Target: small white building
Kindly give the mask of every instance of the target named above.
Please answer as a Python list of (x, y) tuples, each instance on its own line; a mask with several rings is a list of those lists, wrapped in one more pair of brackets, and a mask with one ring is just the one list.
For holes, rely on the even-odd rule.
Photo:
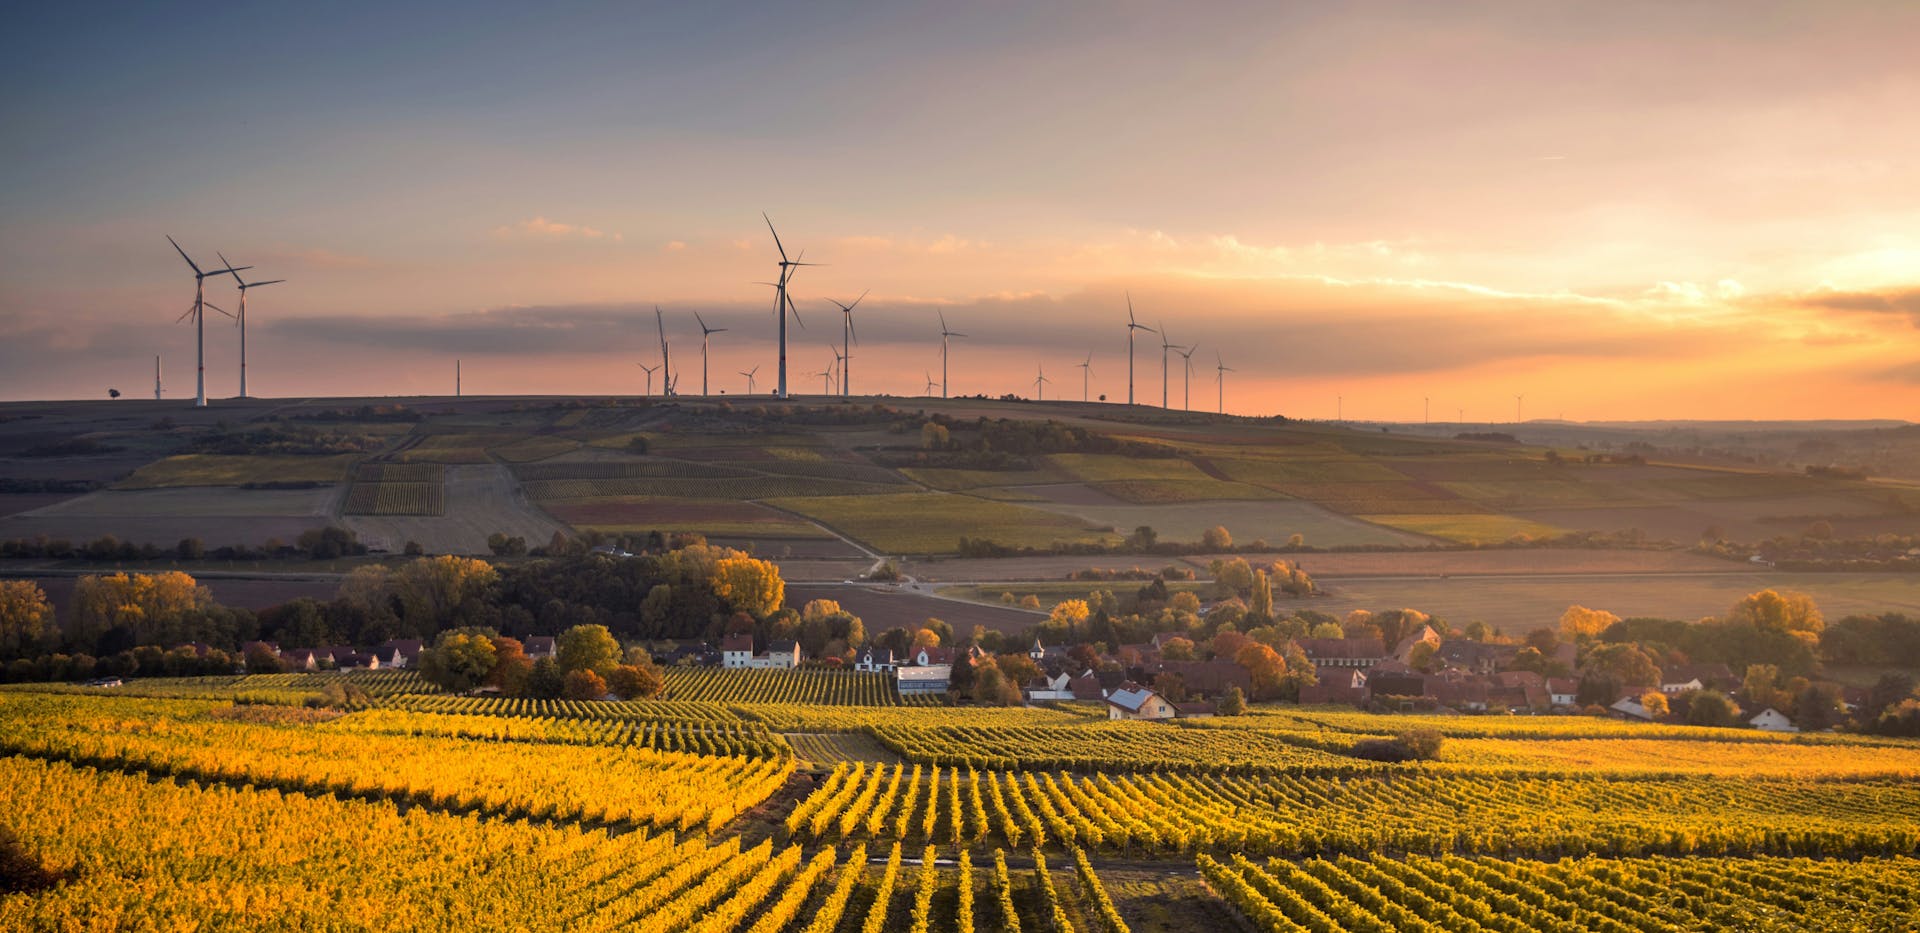
[(1569, 709), (1576, 706), (1577, 700), (1578, 681), (1572, 678), (1550, 678), (1546, 681), (1551, 705), (1558, 709)]
[(897, 668), (891, 648), (870, 646), (861, 652), (854, 666), (855, 671), (878, 672), (892, 672)]
[(722, 655), (722, 666), (726, 669), (746, 669), (752, 667), (754, 658), (753, 645), (753, 638), (751, 634), (726, 636), (721, 643)]
[(952, 664), (931, 664), (898, 667), (895, 672), (897, 691), (901, 694), (945, 693), (950, 687)]
[(1753, 728), (1765, 731), (1798, 733), (1800, 729), (1793, 723), (1791, 719), (1773, 708), (1769, 707), (1750, 719), (1749, 723)]
[(1071, 687), (1072, 677), (1063, 671), (1051, 676), (1044, 673), (1030, 684), (1026, 691), (1029, 702), (1072, 700), (1076, 697)]
[(1624, 696), (1609, 706), (1609, 710), (1627, 719), (1650, 722), (1656, 717), (1644, 706), (1638, 696)]
[(1109, 693), (1107, 697), (1109, 720), (1163, 720), (1176, 718), (1177, 712), (1175, 706), (1151, 688), (1130, 682)]
[(797, 641), (778, 641), (770, 643), (768, 651), (764, 654), (754, 656), (749, 666), (760, 669), (793, 669), (799, 666), (801, 654)]

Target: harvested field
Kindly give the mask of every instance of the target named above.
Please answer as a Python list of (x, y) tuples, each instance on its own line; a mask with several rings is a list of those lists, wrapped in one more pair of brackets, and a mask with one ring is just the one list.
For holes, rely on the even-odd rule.
[(757, 503), (731, 500), (700, 500), (638, 497), (552, 501), (546, 508), (551, 515), (579, 529), (593, 528), (616, 532), (698, 532), (713, 538), (732, 536), (800, 538), (826, 538), (831, 536), (815, 525)]
[(86, 493), (32, 493), (30, 494), (0, 494), (0, 517), (24, 513), (47, 507), (76, 498)]
[(444, 468), (436, 464), (383, 463), (363, 463), (354, 470), (354, 479), (361, 482), (393, 482), (438, 483), (444, 479)]
[[(1577, 604), (1610, 611), (1623, 617), (1644, 616), (1690, 620), (1723, 613), (1743, 596), (1768, 588), (1797, 590), (1811, 594), (1830, 620), (1854, 613), (1920, 612), (1920, 579), (1896, 574), (1825, 574), (1749, 573), (1736, 570), (1715, 574), (1588, 575), (1478, 578), (1351, 578), (1322, 583), (1327, 595), (1299, 603), (1307, 607), (1339, 615), (1355, 609), (1419, 608), (1458, 625), (1478, 619), (1502, 631), (1519, 634), (1538, 626), (1554, 626), (1566, 607)], [(1278, 605), (1292, 608), (1296, 601), (1282, 600)]]
[(645, 478), (531, 481), (526, 484), (527, 495), (537, 500), (594, 499), (625, 497), (750, 500), (808, 496), (837, 496), (858, 497), (863, 494), (885, 492), (891, 487), (859, 482), (818, 478), (745, 474), (736, 476), (684, 476)]
[(1458, 497), (1437, 485), (1411, 482), (1380, 481), (1368, 482), (1289, 483), (1274, 486), (1280, 491), (1292, 496), (1320, 504), (1332, 510), (1349, 514), (1390, 514), (1397, 513), (1438, 514), (1487, 512), (1486, 508)]
[(510, 463), (521, 463), (543, 460), (567, 453), (581, 446), (577, 441), (555, 436), (537, 436), (494, 447), (489, 450), (495, 456)]
[(185, 487), (168, 489), (103, 490), (0, 519), (0, 538), (60, 537), (77, 543), (112, 535), (125, 541), (171, 547), (184, 538), (197, 537), (210, 547), (238, 544), (257, 546), (272, 538), (290, 542), (304, 531), (332, 523), (331, 512), (339, 488), (284, 490), (249, 490), (230, 487)]
[(118, 489), (132, 490), (173, 487), (222, 486), (275, 483), (310, 483), (333, 484), (346, 480), (348, 466), (361, 457), (357, 454), (326, 456), (238, 456), (199, 454), (182, 454), (147, 464), (116, 485)]
[(941, 598), (888, 587), (801, 584), (787, 586), (786, 603), (797, 611), (811, 599), (835, 599), (848, 611), (860, 617), (869, 633), (877, 633), (896, 626), (916, 626), (930, 618), (937, 618), (949, 623), (957, 633), (970, 633), (976, 624), (1005, 633), (1017, 634), (1044, 618), (1044, 614), (1009, 607)]
[(1192, 481), (1209, 479), (1208, 475), (1187, 460), (1175, 458), (1144, 458), (1105, 454), (1057, 454), (1046, 458), (1052, 465), (1076, 479), (1088, 482), (1123, 480), (1159, 480)]
[[(1686, 551), (1523, 548), (1386, 552), (1358, 552), (1240, 555), (1252, 562), (1263, 563), (1278, 559), (1295, 560), (1316, 579), (1349, 577), (1430, 575), (1443, 576), (1558, 574), (1606, 574), (1763, 572), (1763, 568)], [(1181, 559), (1204, 571), (1214, 556), (1194, 556)]]
[[(794, 583), (827, 583), (834, 584), (857, 578), (872, 565), (872, 561), (863, 555), (857, 559), (825, 559), (801, 556), (784, 558), (755, 542), (759, 556), (776, 562), (789, 586), (789, 593)], [(723, 540), (716, 543), (728, 546), (740, 545)], [(796, 548), (809, 542), (796, 542)], [(817, 543), (823, 546), (828, 542), (822, 541)]]
[(1071, 481), (1072, 477), (1065, 471), (1047, 464), (1042, 469), (1000, 471), (939, 468), (904, 468), (899, 471), (911, 479), (936, 489), (949, 490), (966, 490), (985, 487), (1018, 486)]
[(1131, 504), (1156, 504), (1213, 501), (1277, 500), (1291, 498), (1282, 493), (1263, 487), (1209, 478), (1198, 479), (1164, 480), (1117, 480), (1092, 483), (1092, 488)]
[(514, 475), (525, 482), (551, 482), (575, 480), (600, 480), (677, 477), (688, 478), (711, 477), (739, 477), (755, 475), (751, 470), (659, 457), (630, 457), (612, 458), (600, 457), (590, 460), (568, 459), (545, 463), (522, 465), (513, 468)]
[(1209, 461), (1213, 467), (1231, 479), (1239, 482), (1277, 486), (1289, 483), (1345, 483), (1405, 481), (1408, 477), (1388, 467), (1371, 461), (1357, 459), (1311, 458), (1279, 460), (1261, 460), (1217, 458)]
[(863, 573), (873, 562), (856, 547), (836, 537), (784, 537), (772, 535), (721, 535), (707, 537), (711, 545), (736, 548), (779, 563), (784, 568), (798, 562), (849, 562), (846, 567), (828, 579), (841, 580)]
[(367, 546), (398, 553), (408, 541), (414, 541), (433, 554), (488, 554), (487, 537), (495, 532), (524, 537), (530, 545), (543, 545), (563, 526), (525, 500), (505, 466), (494, 464), (451, 466), (446, 471), (444, 515), (428, 517), (346, 515), (342, 523), (356, 532)]
[(960, 537), (981, 538), (1007, 545), (1044, 547), (1060, 541), (1113, 541), (1116, 536), (1091, 528), (1087, 523), (1059, 514), (1007, 503), (945, 493), (895, 493), (882, 495), (788, 498), (772, 501), (775, 506), (806, 515), (877, 550), (893, 553), (950, 553), (956, 550)]
[(1415, 515), (1396, 514), (1392, 515), (1361, 515), (1364, 520), (1408, 531), (1468, 544), (1480, 543), (1489, 544), (1504, 542), (1518, 535), (1533, 537), (1555, 537), (1563, 533), (1563, 529), (1510, 516), (1462, 514), (1441, 515), (1423, 514)]
[[(1284, 501), (1212, 502), (1186, 504), (1093, 506), (1050, 502), (1036, 506), (1082, 519), (1094, 525), (1112, 527), (1127, 532), (1141, 525), (1152, 526), (1164, 541), (1198, 541), (1206, 530), (1215, 526), (1225, 526), (1238, 543), (1263, 539), (1273, 543), (1285, 543), (1292, 534), (1302, 534), (1308, 544), (1325, 547), (1374, 545), (1387, 546), (1420, 546), (1433, 543), (1431, 539), (1370, 524), (1334, 513), (1311, 502)], [(1053, 487), (1034, 487), (1041, 492)]]

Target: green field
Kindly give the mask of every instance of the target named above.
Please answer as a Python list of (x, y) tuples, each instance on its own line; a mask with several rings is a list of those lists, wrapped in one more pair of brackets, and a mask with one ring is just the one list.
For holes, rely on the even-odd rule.
[(1468, 514), (1388, 514), (1356, 516), (1366, 521), (1419, 534), (1442, 538), (1465, 544), (1492, 544), (1504, 542), (1521, 535), (1531, 538), (1554, 537), (1564, 533), (1562, 529), (1523, 519), (1500, 515)]
[(955, 550), (960, 537), (982, 538), (1011, 546), (1046, 547), (1058, 541), (1114, 543), (1119, 537), (1072, 518), (1014, 504), (945, 493), (892, 493), (871, 495), (780, 498), (770, 501), (772, 505), (808, 516), (874, 548), (889, 553), (948, 553)]

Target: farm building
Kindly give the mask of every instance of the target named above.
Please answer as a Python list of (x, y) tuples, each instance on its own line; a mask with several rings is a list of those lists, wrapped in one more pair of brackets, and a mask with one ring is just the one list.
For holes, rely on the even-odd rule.
[(530, 661), (537, 661), (543, 658), (557, 658), (557, 644), (554, 636), (529, 636), (523, 640), (523, 649)]
[(1661, 691), (1669, 695), (1692, 691), (1715, 689), (1727, 689), (1736, 681), (1732, 673), (1725, 663), (1675, 665), (1663, 671)]
[(937, 664), (905, 666), (897, 668), (895, 672), (897, 692), (903, 694), (945, 693), (949, 688), (952, 665)]
[(1749, 723), (1753, 728), (1765, 731), (1778, 732), (1800, 732), (1798, 726), (1793, 723), (1791, 719), (1775, 709), (1769, 707), (1750, 719)]
[(727, 636), (722, 641), (721, 648), (723, 669), (745, 669), (751, 667), (754, 655), (752, 634), (741, 634)]
[(1175, 718), (1177, 714), (1175, 706), (1151, 688), (1130, 682), (1107, 695), (1109, 720), (1162, 720)]
[(1025, 691), (1029, 702), (1068, 700), (1075, 699), (1072, 683), (1073, 678), (1065, 672), (1054, 674), (1043, 674), (1028, 684)]
[(1578, 680), (1573, 678), (1550, 678), (1547, 682), (1547, 688), (1551, 704), (1556, 708), (1567, 709), (1575, 707), (1577, 703)]
[(1364, 705), (1368, 697), (1368, 679), (1365, 671), (1355, 670), (1327, 671), (1319, 676), (1318, 683), (1301, 687), (1299, 701), (1304, 705), (1336, 704)]
[(798, 643), (792, 640), (771, 642), (766, 652), (756, 654), (753, 650), (753, 640), (750, 634), (727, 636), (722, 643), (722, 667), (728, 669), (796, 669), (800, 662), (800, 651)]
[(871, 672), (891, 672), (897, 669), (892, 649), (870, 645), (862, 651), (855, 662), (854, 669), (858, 671)]
[(1297, 644), (1318, 669), (1327, 667), (1365, 669), (1373, 666), (1386, 657), (1385, 644), (1378, 638), (1307, 638), (1298, 640)]

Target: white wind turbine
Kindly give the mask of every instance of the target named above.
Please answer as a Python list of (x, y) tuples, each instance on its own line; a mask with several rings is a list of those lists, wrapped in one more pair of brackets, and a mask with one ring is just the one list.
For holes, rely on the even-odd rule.
[[(789, 260), (769, 217), (763, 211), (763, 216), (775, 241), (781, 257), (779, 264), (780, 273), (776, 288), (776, 313), (778, 320), (778, 383), (776, 397), (788, 398), (786, 312), (792, 309), (796, 321), (804, 330), (804, 324), (791, 300), (787, 286), (798, 267), (813, 265), (796, 260)], [(798, 259), (804, 259), (804, 250)]]
[(712, 334), (726, 331), (726, 328), (711, 328), (704, 324), (704, 320), (695, 312), (696, 319), (701, 329), (703, 338), (702, 353), (702, 396), (709, 395), (708, 380), (708, 363), (710, 338)]
[(746, 371), (740, 371), (739, 374), (745, 376), (748, 381), (748, 395), (753, 395), (755, 392), (755, 380), (758, 368), (758, 364), (751, 369)]
[[(206, 401), (204, 371), (204, 323), (203, 308), (213, 306), (204, 301), (204, 278), (235, 273), (252, 267), (229, 267), (208, 271), (201, 270), (170, 236), (166, 237), (182, 258), (193, 270), (196, 281), (196, 296), (194, 304), (178, 321), (183, 321), (192, 318), (196, 327), (197, 378), (195, 407), (205, 407)], [(216, 312), (227, 313), (215, 307)]]
[(1217, 362), (1217, 383), (1219, 396), (1218, 407), (1218, 412), (1224, 415), (1224, 374), (1235, 370), (1225, 366), (1222, 358), (1217, 352), (1216, 356)]
[(1051, 381), (1044, 374), (1044, 368), (1043, 364), (1038, 364), (1037, 376), (1035, 381), (1036, 395), (1036, 401), (1044, 401), (1044, 385)]
[(663, 394), (669, 396), (676, 394), (674, 377), (670, 362), (670, 346), (664, 332), (664, 320), (662, 311), (656, 303), (656, 316), (662, 359), (660, 366), (662, 371), (663, 387)]
[(939, 312), (941, 329), (941, 357), (943, 370), (941, 384), (942, 398), (949, 398), (948, 367), (949, 338), (956, 337), (966, 338), (966, 334), (949, 331), (943, 312)]
[(1163, 409), (1169, 408), (1169, 352), (1177, 347), (1171, 343), (1165, 330), (1163, 321), (1159, 333), (1162, 339), (1162, 367)]
[[(240, 370), (239, 397), (248, 398), (246, 350), (246, 298), (248, 289), (268, 285), (282, 283), (287, 280), (269, 280), (249, 283), (240, 277), (235, 270), (233, 277), (238, 285), (240, 296), (237, 318), (240, 340)], [(231, 263), (221, 253), (216, 253), (223, 263), (231, 267)]]
[(1083, 402), (1090, 401), (1090, 373), (1092, 350), (1089, 350), (1086, 360), (1076, 366), (1083, 369)]
[(1131, 301), (1129, 292), (1127, 298), (1129, 317), (1127, 336), (1128, 342), (1128, 393), (1127, 402), (1132, 406), (1135, 402), (1134, 353), (1134, 330), (1142, 330), (1152, 333), (1153, 329), (1137, 322)]
[(1191, 359), (1192, 355), (1197, 348), (1197, 344), (1183, 348), (1174, 348), (1183, 358), (1184, 373), (1183, 380), (1183, 410), (1191, 411), (1191, 382), (1192, 366)]
[[(833, 378), (833, 386), (837, 387), (837, 393), (846, 397), (847, 363), (849, 357), (843, 355), (841, 351), (829, 345), (829, 349), (834, 359), (829, 371)], [(837, 394), (831, 390), (828, 394)]]
[(851, 305), (829, 299), (843, 311), (843, 350), (836, 355), (840, 366), (840, 390), (843, 397), (850, 397), (850, 371), (851, 343), (858, 342), (853, 323), (853, 311), (869, 292), (864, 291)]
[(660, 363), (652, 366), (642, 363), (635, 363), (645, 371), (647, 380), (645, 397), (650, 397), (652, 392), (652, 378), (654, 373), (661, 368)]
[(931, 376), (930, 371), (924, 375), (926, 375), (926, 382), (923, 394), (930, 397), (935, 383)]

